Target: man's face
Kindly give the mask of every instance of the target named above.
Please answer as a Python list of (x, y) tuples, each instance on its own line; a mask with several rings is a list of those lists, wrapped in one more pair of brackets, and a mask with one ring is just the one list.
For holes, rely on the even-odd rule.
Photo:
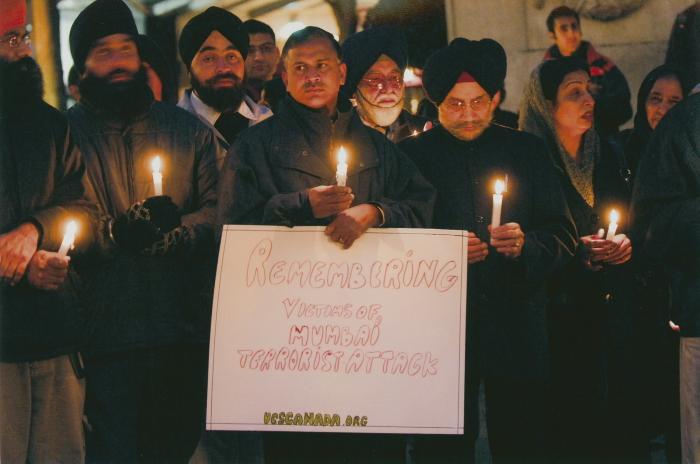
[(89, 51), (85, 63), (85, 67), (86, 73), (95, 77), (103, 79), (112, 84), (132, 81), (141, 68), (141, 61), (136, 43), (132, 37), (126, 34), (112, 34), (98, 40)]
[(575, 17), (560, 17), (554, 19), (554, 32), (550, 33), (550, 37), (552, 38), (563, 56), (571, 56), (578, 48), (582, 39), (582, 34), (580, 26)]
[(330, 41), (324, 38), (315, 38), (290, 50), (286, 56), (282, 78), (290, 95), (299, 103), (314, 109), (320, 109), (325, 108), (330, 114), (335, 111), (340, 86), (344, 84), (346, 75), (346, 65), (339, 60), (337, 53)]
[(463, 82), (455, 84), (438, 108), (439, 112), (439, 121), (453, 136), (461, 140), (470, 141), (479, 137), (488, 127), (500, 100), (500, 93), (496, 93), (493, 98), (476, 82)]
[(381, 55), (377, 61), (370, 67), (358, 84), (355, 96), (360, 114), (365, 119), (377, 126), (386, 127), (392, 124), (398, 117), (402, 109), (404, 94), (403, 74), (394, 60), (385, 55)]
[(244, 61), (241, 54), (231, 42), (218, 31), (213, 31), (201, 46), (191, 62), (190, 73), (193, 88), (203, 102), (221, 112), (237, 109), (243, 98), (243, 92), (242, 83), (245, 73)]
[(29, 37), (29, 31), (24, 27), (18, 27), (8, 31), (0, 37), (0, 59), (6, 62), (10, 63), (18, 61), (23, 58), (30, 56), (32, 52)]
[(231, 42), (219, 32), (215, 30), (209, 35), (193, 58), (190, 69), (191, 75), (204, 85), (213, 89), (231, 88), (235, 87), (242, 81), (245, 74), (244, 61), (241, 54)]
[(280, 53), (271, 35), (264, 33), (249, 34), (249, 49), (247, 57), (245, 61), (245, 71), (247, 79), (268, 82), (274, 75), (279, 58)]

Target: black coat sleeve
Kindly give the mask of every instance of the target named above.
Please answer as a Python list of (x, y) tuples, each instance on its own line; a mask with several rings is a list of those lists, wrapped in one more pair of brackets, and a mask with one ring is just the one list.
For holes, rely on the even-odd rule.
[(550, 159), (545, 155), (546, 151), (544, 143), (538, 140), (530, 151), (532, 155), (529, 161), (533, 183), (533, 196), (531, 200), (534, 213), (533, 228), (525, 232), (525, 240), (519, 261), (524, 265), (526, 280), (530, 282), (544, 280), (554, 272), (565, 265), (573, 256), (576, 248), (577, 240), (577, 232), (557, 175)]
[(384, 193), (382, 197), (370, 203), (378, 205), (384, 213), (384, 227), (430, 227), (432, 220), (433, 209), (436, 197), (436, 192), (434, 188), (422, 175), (411, 159), (398, 147), (389, 141), (385, 141), (382, 148), (384, 152)]

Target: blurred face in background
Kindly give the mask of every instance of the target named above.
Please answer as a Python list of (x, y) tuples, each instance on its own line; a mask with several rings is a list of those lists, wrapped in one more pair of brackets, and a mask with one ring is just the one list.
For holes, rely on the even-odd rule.
[(559, 17), (554, 19), (554, 31), (549, 35), (552, 38), (563, 56), (570, 56), (577, 50), (581, 43), (582, 39), (582, 32), (579, 24), (575, 17)]
[(363, 120), (367, 121), (372, 125), (383, 127), (390, 126), (399, 116), (403, 107), (404, 89), (403, 74), (394, 60), (385, 55), (381, 55), (365, 74), (358, 84), (355, 96), (359, 113)]
[(247, 79), (261, 81), (265, 82), (270, 80), (274, 75), (279, 60), (280, 54), (279, 50), (272, 36), (265, 33), (255, 33), (248, 36), (250, 40), (248, 54), (245, 61), (245, 73)]
[(667, 112), (683, 99), (683, 93), (681, 85), (678, 79), (673, 76), (663, 76), (656, 80), (646, 100), (645, 107), (648, 123), (653, 131)]

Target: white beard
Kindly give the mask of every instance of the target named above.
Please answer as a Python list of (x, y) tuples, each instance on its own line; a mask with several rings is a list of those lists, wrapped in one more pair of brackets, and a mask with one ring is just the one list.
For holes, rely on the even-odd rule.
[(365, 99), (358, 90), (356, 93), (356, 99), (358, 112), (363, 119), (364, 120), (375, 126), (383, 127), (387, 127), (394, 123), (398, 118), (403, 108), (403, 97), (392, 107), (382, 107), (373, 105)]

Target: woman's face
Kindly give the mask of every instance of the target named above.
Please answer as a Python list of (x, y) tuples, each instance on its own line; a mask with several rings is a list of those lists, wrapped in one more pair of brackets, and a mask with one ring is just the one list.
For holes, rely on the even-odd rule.
[(665, 76), (656, 80), (647, 98), (645, 105), (647, 120), (653, 131), (667, 112), (674, 106), (683, 99), (683, 95), (682, 88), (678, 79), (672, 76)]
[(583, 71), (575, 71), (566, 75), (558, 88), (555, 104), (553, 110), (553, 117), (558, 135), (575, 136), (580, 136), (592, 127), (593, 123), (595, 102), (589, 91), (590, 79), (587, 73)]

